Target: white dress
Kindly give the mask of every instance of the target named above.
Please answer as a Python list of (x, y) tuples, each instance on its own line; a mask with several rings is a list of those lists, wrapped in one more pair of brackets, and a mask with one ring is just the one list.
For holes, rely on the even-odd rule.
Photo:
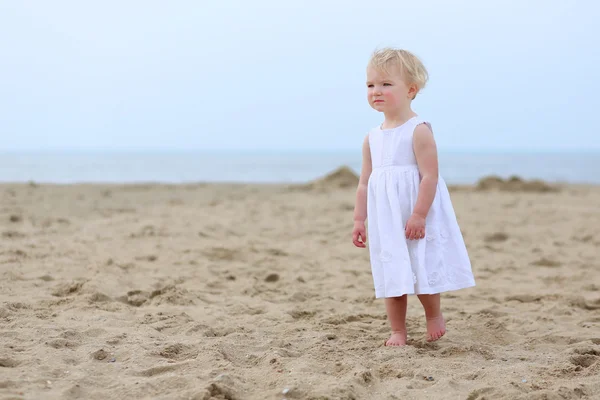
[(417, 240), (406, 239), (405, 226), (415, 206), (419, 189), (420, 175), (413, 149), (413, 133), (418, 124), (425, 123), (431, 128), (429, 123), (416, 116), (394, 129), (373, 128), (369, 133), (369, 142), (373, 169), (368, 181), (367, 216), (368, 242), (376, 298), (401, 296), (405, 294), (433, 294), (475, 286), (470, 261), (445, 182), (439, 175), (435, 197), (426, 218), (425, 238)]

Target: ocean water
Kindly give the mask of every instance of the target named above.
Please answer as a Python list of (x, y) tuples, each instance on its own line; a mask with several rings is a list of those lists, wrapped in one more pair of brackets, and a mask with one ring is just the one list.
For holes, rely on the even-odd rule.
[[(347, 165), (358, 173), (360, 169), (361, 159), (360, 152), (287, 152), (279, 153), (255, 152), (251, 153), (221, 152), (166, 151), (162, 152), (8, 152), (0, 153), (0, 182), (79, 183), (118, 183), (151, 182), (177, 183), (198, 182), (296, 183), (309, 181), (322, 176), (343, 165)], [(588, 183), (600, 184), (600, 153), (593, 152), (571, 153), (502, 153), (480, 152), (449, 152), (439, 151), (440, 172), (448, 184), (470, 184), (485, 176), (495, 175), (506, 178), (514, 174), (526, 179), (541, 179), (551, 182)]]

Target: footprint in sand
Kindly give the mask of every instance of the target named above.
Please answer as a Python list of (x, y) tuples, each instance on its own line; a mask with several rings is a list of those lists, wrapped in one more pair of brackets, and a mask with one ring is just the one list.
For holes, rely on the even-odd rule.
[(579, 348), (574, 350), (574, 354), (575, 353), (579, 355), (589, 355), (596, 356), (600, 357), (600, 349), (598, 349), (591, 347), (586, 347), (582, 348)]
[(7, 368), (13, 368), (17, 367), (20, 363), (19, 361), (9, 358), (0, 358), (0, 367)]
[(193, 346), (187, 345), (180, 343), (174, 343), (176, 344), (167, 345), (157, 352), (154, 352), (153, 354), (170, 360), (181, 361), (190, 359), (194, 359), (199, 355), (199, 350)]
[(138, 372), (136, 375), (141, 376), (147, 377), (151, 377), (169, 372), (175, 371), (182, 367), (184, 365), (180, 364), (174, 364), (170, 365), (167, 365), (154, 367), (143, 370)]
[(530, 264), (534, 266), (553, 267), (558, 267), (562, 265), (560, 262), (548, 259), (544, 257), (540, 259), (530, 263)]
[(198, 394), (193, 398), (210, 399), (237, 399), (239, 398), (233, 389), (226, 385), (220, 382), (214, 382), (209, 385), (202, 394), (203, 395)]
[(11, 314), (11, 310), (10, 312), (7, 308), (1, 307), (0, 308), (0, 318), (8, 318)]
[(134, 258), (138, 261), (144, 261), (153, 262), (157, 260), (159, 258), (155, 255), (148, 255), (146, 256), (141, 256)]
[(140, 323), (149, 325), (154, 329), (160, 332), (163, 332), (167, 334), (175, 332), (179, 333), (188, 330), (194, 321), (190, 316), (183, 312), (177, 313), (160, 312), (155, 314), (146, 314)]
[(139, 307), (148, 301), (149, 297), (148, 293), (141, 290), (131, 290), (133, 291), (128, 291), (126, 295), (118, 298), (117, 300), (135, 307)]
[(505, 297), (505, 301), (517, 301), (523, 303), (529, 303), (536, 302), (542, 299), (544, 297), (543, 296), (528, 294), (521, 294), (517, 295), (514, 295)]
[(484, 237), (484, 241), (489, 242), (503, 242), (508, 240), (509, 236), (505, 233), (499, 232), (498, 232), (491, 234), (487, 235)]
[(107, 359), (110, 355), (111, 354), (103, 349), (101, 349), (96, 351), (91, 354), (91, 358), (101, 361)]
[(213, 327), (203, 328), (194, 327), (188, 331), (188, 335), (200, 329), (204, 329), (203, 333), (205, 337), (224, 337), (229, 335), (235, 332), (236, 331), (232, 328), (225, 327), (221, 328), (211, 328)]
[(15, 239), (22, 238), (26, 237), (26, 235), (17, 231), (6, 231), (2, 233), (2, 237), (4, 238), (11, 239)]
[(303, 319), (309, 319), (313, 317), (316, 313), (315, 311), (298, 310), (294, 310), (287, 313), (292, 316), (292, 318), (296, 320)]
[(58, 297), (65, 297), (79, 292), (83, 286), (85, 282), (72, 282), (68, 283), (64, 283), (59, 285), (52, 291), (51, 295)]
[(186, 289), (178, 287), (175, 285), (168, 285), (151, 292), (149, 297), (151, 301), (152, 305), (161, 305), (165, 304), (174, 305), (192, 305), (196, 304), (197, 296), (190, 292)]
[(81, 345), (77, 342), (72, 340), (68, 340), (63, 338), (59, 338), (46, 342), (47, 345), (56, 349), (69, 348), (75, 348)]
[(241, 260), (243, 259), (242, 254), (239, 250), (221, 247), (213, 247), (203, 252), (203, 254), (211, 261), (228, 261)]
[(279, 281), (280, 277), (277, 273), (271, 273), (265, 277), (265, 282), (269, 282), (271, 283)]
[(500, 394), (499, 390), (493, 387), (486, 387), (478, 389), (477, 389), (469, 393), (468, 398), (467, 396), (466, 400), (483, 400), (488, 398), (492, 398), (491, 396), (499, 395)]
[(123, 333), (112, 337), (107, 340), (106, 341), (107, 344), (113, 346), (122, 343), (122, 341), (126, 339), (127, 337), (127, 333)]
[(289, 255), (288, 253), (280, 249), (274, 248), (270, 249), (267, 249), (266, 252), (267, 253), (270, 255), (280, 257), (284, 257)]
[(101, 303), (108, 302), (112, 301), (112, 298), (105, 294), (100, 292), (94, 292), (89, 296), (88, 301), (91, 303)]
[(580, 296), (578, 296), (570, 299), (570, 305), (586, 310), (591, 311), (600, 309), (600, 298), (594, 300), (588, 301), (584, 298)]
[(573, 365), (578, 366), (585, 368), (588, 368), (597, 363), (600, 358), (600, 357), (594, 355), (588, 354), (581, 354), (583, 355), (578, 355), (572, 356), (569, 360)]

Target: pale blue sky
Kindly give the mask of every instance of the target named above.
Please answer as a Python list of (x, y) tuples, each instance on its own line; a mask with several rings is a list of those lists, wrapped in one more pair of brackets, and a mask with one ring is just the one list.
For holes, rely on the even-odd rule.
[(381, 115), (370, 109), (366, 101), (365, 64), (374, 48), (389, 45), (405, 47), (420, 56), (430, 72), (430, 83), (414, 103), (414, 110), (432, 122), (440, 149), (600, 150), (600, 132), (598, 128), (600, 80), (600, 3), (593, 1), (536, 0), (402, 1), (395, 0), (361, 1), (352, 9), (352, 2), (339, 0), (303, 1), (248, 0), (190, 1), (0, 1), (0, 150), (43, 149), (284, 149), (351, 150), (359, 148), (367, 129), (380, 123)]

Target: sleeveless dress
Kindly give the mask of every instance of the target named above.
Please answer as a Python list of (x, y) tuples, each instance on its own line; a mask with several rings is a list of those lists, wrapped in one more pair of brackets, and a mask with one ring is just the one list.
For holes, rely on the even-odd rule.
[(367, 222), (369, 251), (376, 298), (401, 296), (405, 294), (434, 294), (476, 286), (467, 250), (458, 224), (445, 181), (439, 175), (435, 197), (426, 218), (425, 238), (416, 240), (405, 239), (405, 227), (416, 203), (419, 190), (420, 175), (413, 149), (413, 133), (418, 124), (425, 123), (431, 129), (429, 123), (415, 116), (396, 128), (383, 130), (379, 128), (372, 129), (368, 134), (372, 164), (372, 172), (368, 181), (367, 210)]

